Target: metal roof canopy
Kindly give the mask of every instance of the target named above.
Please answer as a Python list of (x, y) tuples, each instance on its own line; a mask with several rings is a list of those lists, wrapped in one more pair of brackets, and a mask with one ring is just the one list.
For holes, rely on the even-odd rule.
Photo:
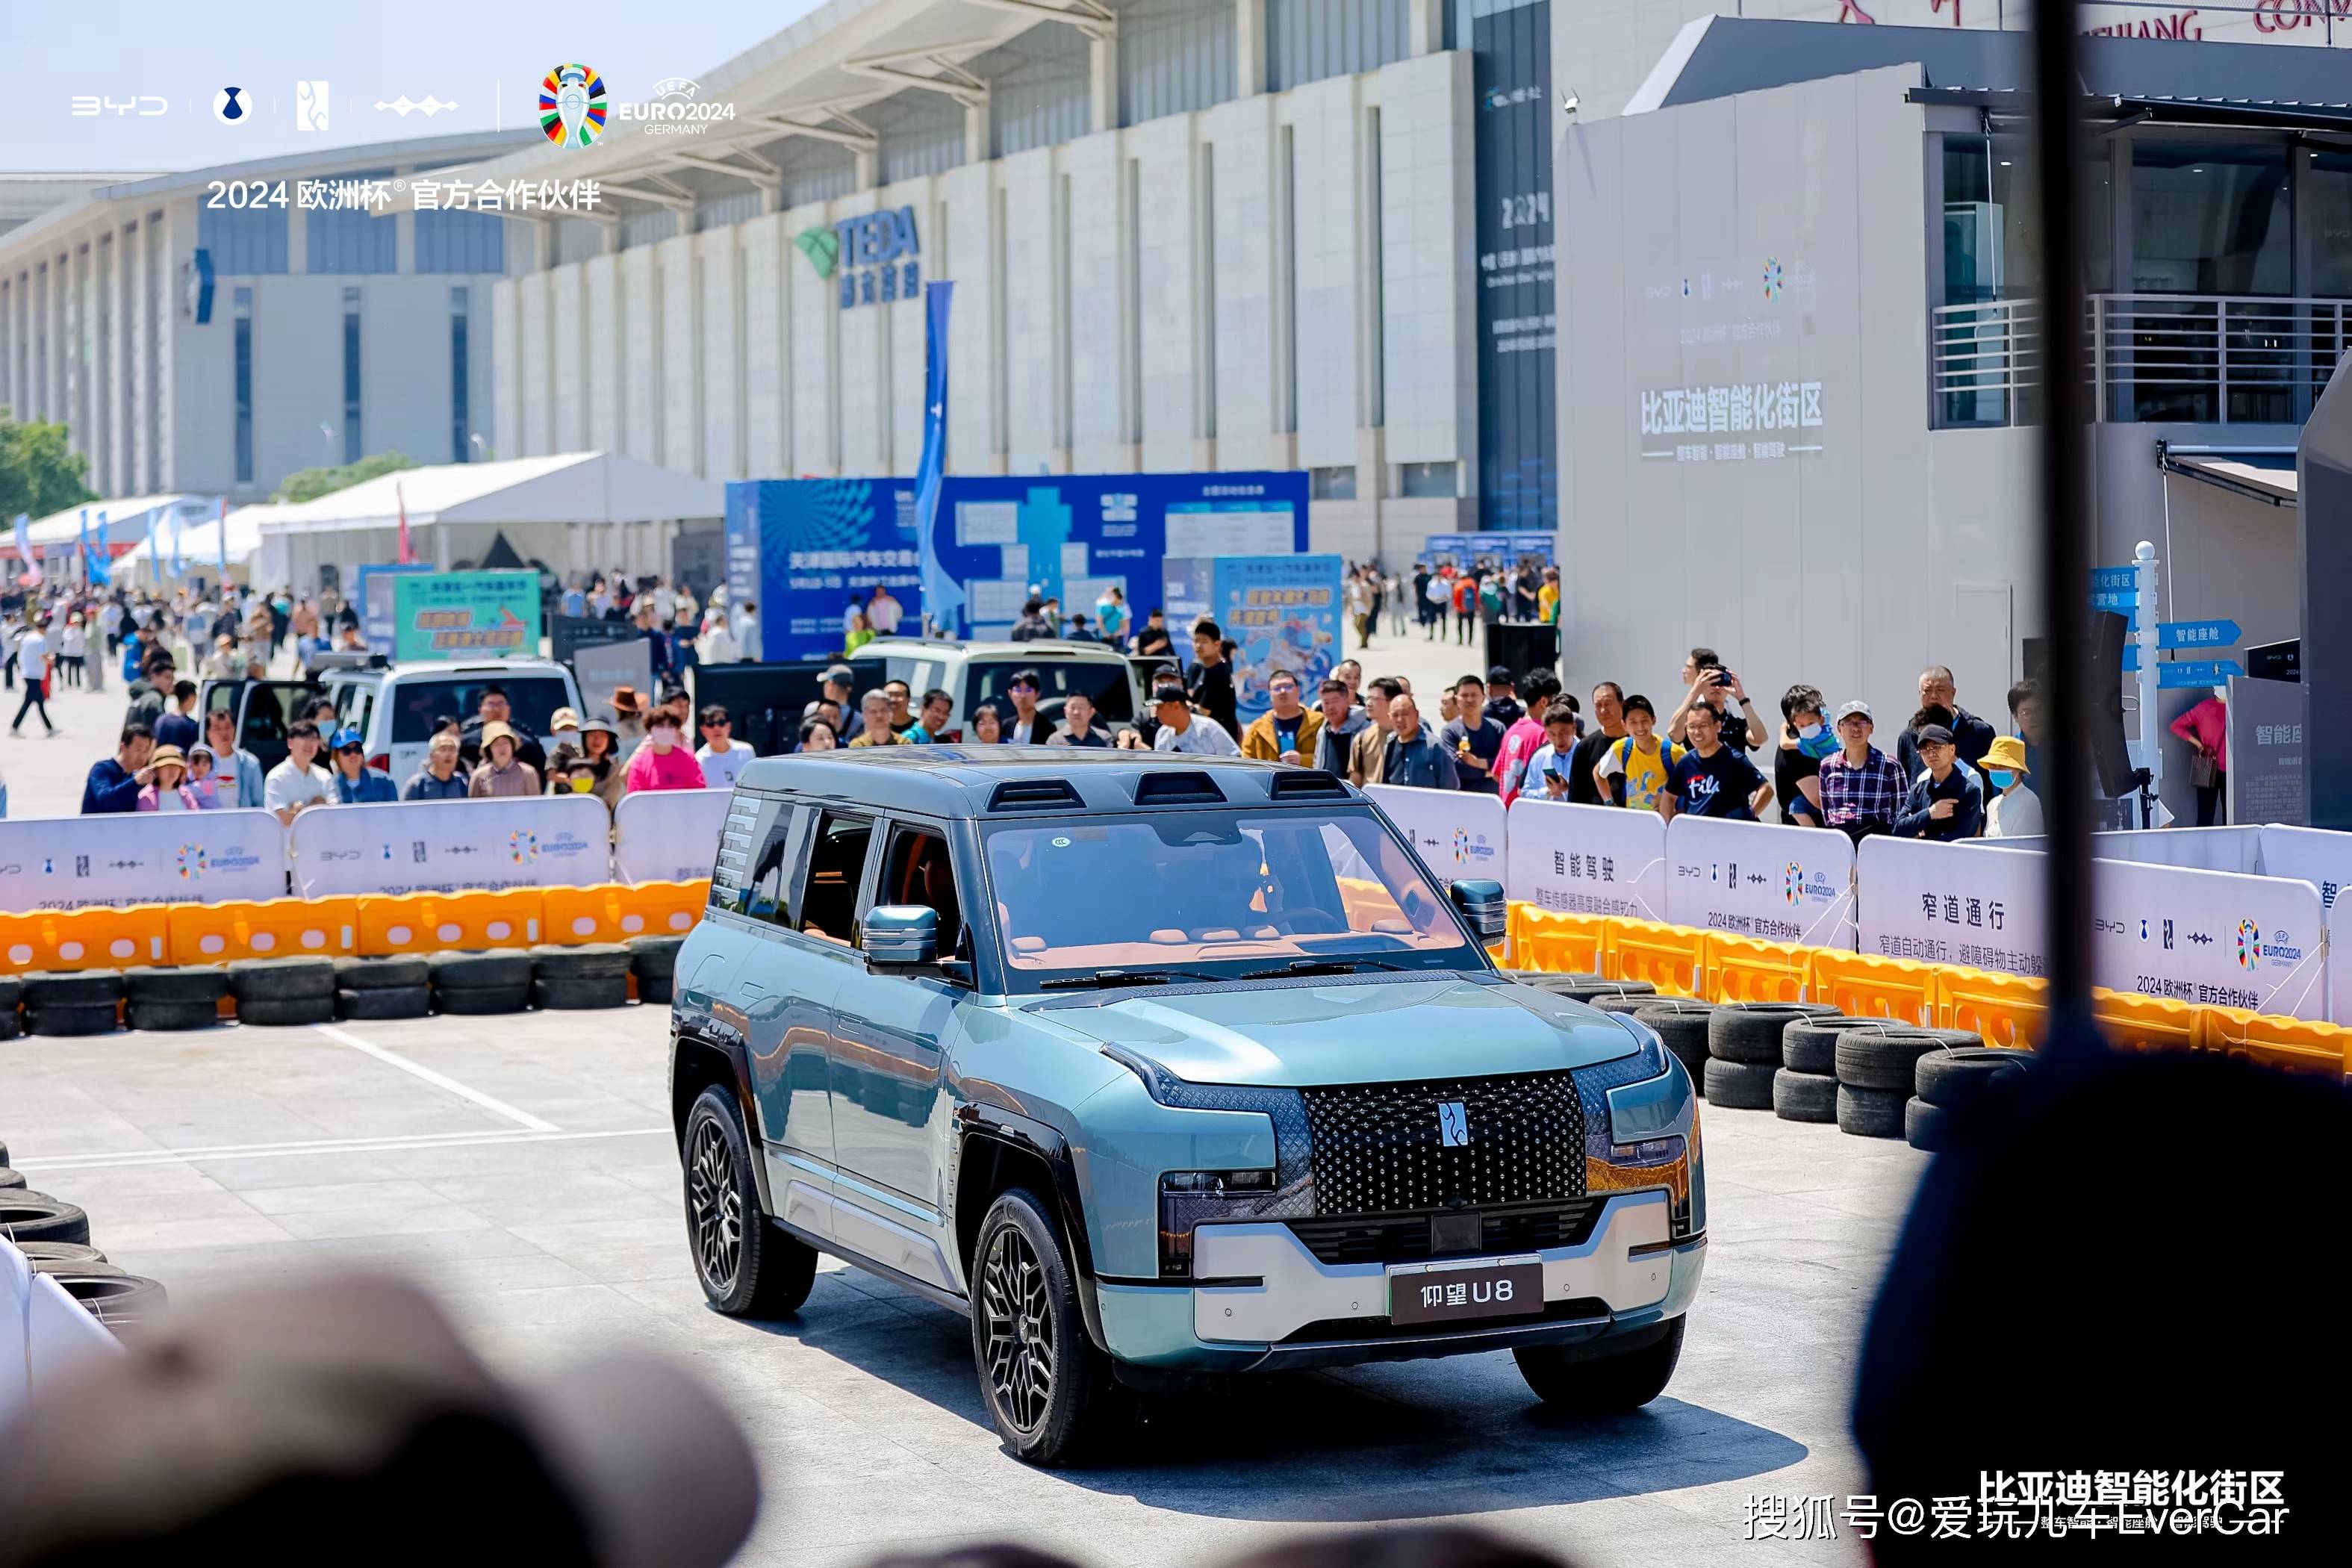
[(382, 476), (299, 505), (275, 507), (259, 521), (264, 534), (274, 537), (396, 528), (404, 506), (412, 531), (444, 524), (494, 525), (541, 522), (633, 522), (721, 517), (724, 513), (724, 485), (618, 455), (600, 452), (577, 452), (539, 458), (410, 468)]
[(2294, 508), (2299, 500), (2294, 447), (2180, 446), (2160, 439), (2156, 443), (2158, 465), (2164, 473), (2193, 479), (2276, 507)]
[[(1898, 65), (1917, 65), (1927, 90), (1912, 94), (1913, 101), (2029, 110), (2032, 75), (2030, 33), (1986, 29), (1856, 26), (1830, 23), (1751, 19), (1710, 15), (1687, 24), (1624, 110), (1629, 114)], [(2190, 113), (2223, 115), (2217, 122), (2297, 124), (2352, 120), (2352, 105), (2344, 102), (2352, 76), (2337, 50), (2200, 41), (2192, 48), (2172, 40), (2087, 37), (2079, 39), (2078, 77), (2084, 97), (2190, 122)]]

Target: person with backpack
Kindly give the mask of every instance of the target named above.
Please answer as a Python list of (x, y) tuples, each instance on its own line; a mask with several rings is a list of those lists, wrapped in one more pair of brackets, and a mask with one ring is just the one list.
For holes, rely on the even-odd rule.
[(1476, 616), (1478, 602), (1478, 585), (1475, 574), (1466, 571), (1457, 574), (1452, 586), (1451, 596), (1455, 617), (1457, 645), (1467, 645), (1471, 640), (1471, 629)]

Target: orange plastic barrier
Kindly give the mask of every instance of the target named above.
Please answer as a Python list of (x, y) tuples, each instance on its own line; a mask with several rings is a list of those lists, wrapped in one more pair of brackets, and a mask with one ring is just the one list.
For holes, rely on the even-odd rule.
[(2199, 1047), (2243, 1056), (2259, 1064), (2286, 1071), (2339, 1078), (2352, 1072), (2352, 1029), (2343, 1026), (2205, 1006), (2198, 1011)]
[(71, 910), (35, 910), (0, 915), (0, 972), (61, 971), (159, 964), (168, 961), (167, 904), (128, 906), (95, 906)]
[(1810, 985), (1813, 949), (1801, 944), (1766, 942), (1717, 932), (1707, 934), (1704, 997), (1717, 1003), (1759, 1002), (1790, 1002), (1805, 1000)]
[(269, 900), (171, 906), (168, 917), (170, 963), (184, 965), (218, 963), (238, 959), (312, 955), (346, 956), (358, 952), (359, 900), (355, 895), (309, 900), (294, 898)]
[(1696, 996), (1706, 975), (1710, 934), (1703, 931), (1633, 919), (1612, 919), (1602, 972), (1615, 978), (1650, 982), (1661, 995)]
[(541, 941), (544, 889), (526, 889), (362, 896), (359, 898), (359, 952), (371, 956), (459, 949), (476, 949), (532, 945)]
[(1511, 905), (1510, 950), (1514, 967), (1565, 973), (1601, 973), (1612, 922), (1606, 918), (1544, 910), (1523, 902)]
[(681, 934), (692, 929), (708, 902), (709, 883), (706, 880), (598, 885), (582, 888), (551, 887), (542, 889), (544, 942), (560, 943), (617, 942), (640, 935)]
[(1810, 995), (1812, 1000), (1835, 1005), (1845, 1015), (1898, 1019), (1916, 1025), (1933, 1025), (1937, 1018), (1937, 966), (1916, 961), (1886, 958), (1831, 949), (1812, 949)]
[(2199, 1047), (2199, 1014), (2205, 1010), (2183, 1002), (2094, 987), (2093, 995), (2094, 1020), (2116, 1046), (2136, 1049), (2190, 1049)]
[(1959, 967), (1945, 967), (1937, 974), (1937, 1005), (1940, 1026), (1975, 1031), (1990, 1046), (2031, 1049), (2042, 1035), (2047, 1013), (2047, 980)]

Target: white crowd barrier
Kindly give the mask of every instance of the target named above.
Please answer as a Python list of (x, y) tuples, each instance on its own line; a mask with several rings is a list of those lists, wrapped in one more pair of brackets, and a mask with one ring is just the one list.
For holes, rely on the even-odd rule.
[(1853, 943), (1854, 846), (1843, 834), (1817, 829), (1679, 816), (1665, 826), (1667, 921), (1761, 941), (1853, 949)]
[(0, 820), (0, 910), (68, 909), (89, 905), (245, 900), (284, 897), (288, 867), (285, 831), (272, 815), (257, 809), (200, 812), (142, 813)]
[(1655, 814), (1520, 796), (1507, 813), (1507, 889), (1510, 896), (1556, 912), (1663, 921), (1667, 919), (1665, 825)]
[(296, 816), (288, 838), (297, 891), (303, 897), (602, 883), (610, 879), (611, 816), (602, 801), (590, 795), (316, 807)]
[(1506, 879), (1506, 818), (1498, 795), (1381, 784), (1368, 786), (1366, 794), (1383, 809), (1420, 855), (1432, 873), (1445, 884), (1460, 879)]
[(614, 863), (617, 879), (627, 883), (692, 880), (712, 876), (716, 849), (732, 793), (725, 788), (656, 792), (625, 795), (614, 814)]
[(12, 1421), (37, 1390), (63, 1369), (89, 1356), (120, 1352), (114, 1336), (48, 1276), (34, 1273), (23, 1253), (5, 1239), (0, 1239), (0, 1427)]
[[(1949, 844), (1875, 836), (1855, 848), (1843, 836), (1817, 829), (1685, 817), (1520, 798), (1496, 832), (1493, 796), (1395, 786), (1368, 789), (1439, 878), (1501, 873), (1510, 897), (1561, 912), (1654, 919), (1735, 934), (2037, 976), (2046, 973), (2046, 927), (2038, 840)], [(2329, 961), (2338, 889), (2352, 879), (2352, 833), (2290, 827), (2246, 827), (2096, 836), (2094, 983), (2110, 989), (2299, 1017), (2352, 1022), (2352, 954)]]

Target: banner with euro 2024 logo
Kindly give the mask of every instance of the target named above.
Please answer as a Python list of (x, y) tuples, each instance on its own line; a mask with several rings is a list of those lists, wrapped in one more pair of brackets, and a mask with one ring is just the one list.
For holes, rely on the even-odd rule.
[(1665, 917), (1670, 922), (1755, 940), (1848, 949), (1854, 947), (1853, 846), (1843, 834), (1821, 830), (1679, 815), (1668, 824), (1665, 837)]
[(272, 815), (256, 809), (0, 820), (0, 910), (59, 910), (92, 905), (255, 900), (285, 897), (287, 868), (284, 831)]
[(1506, 818), (1499, 798), (1489, 795), (1376, 784), (1364, 792), (1391, 819), (1430, 870), (1444, 885), (1458, 879), (1488, 879), (1502, 883), (1506, 875)]
[(588, 886), (610, 880), (611, 814), (593, 795), (320, 807), (298, 815), (289, 834), (289, 852), (297, 890), (303, 897), (546, 886)]

